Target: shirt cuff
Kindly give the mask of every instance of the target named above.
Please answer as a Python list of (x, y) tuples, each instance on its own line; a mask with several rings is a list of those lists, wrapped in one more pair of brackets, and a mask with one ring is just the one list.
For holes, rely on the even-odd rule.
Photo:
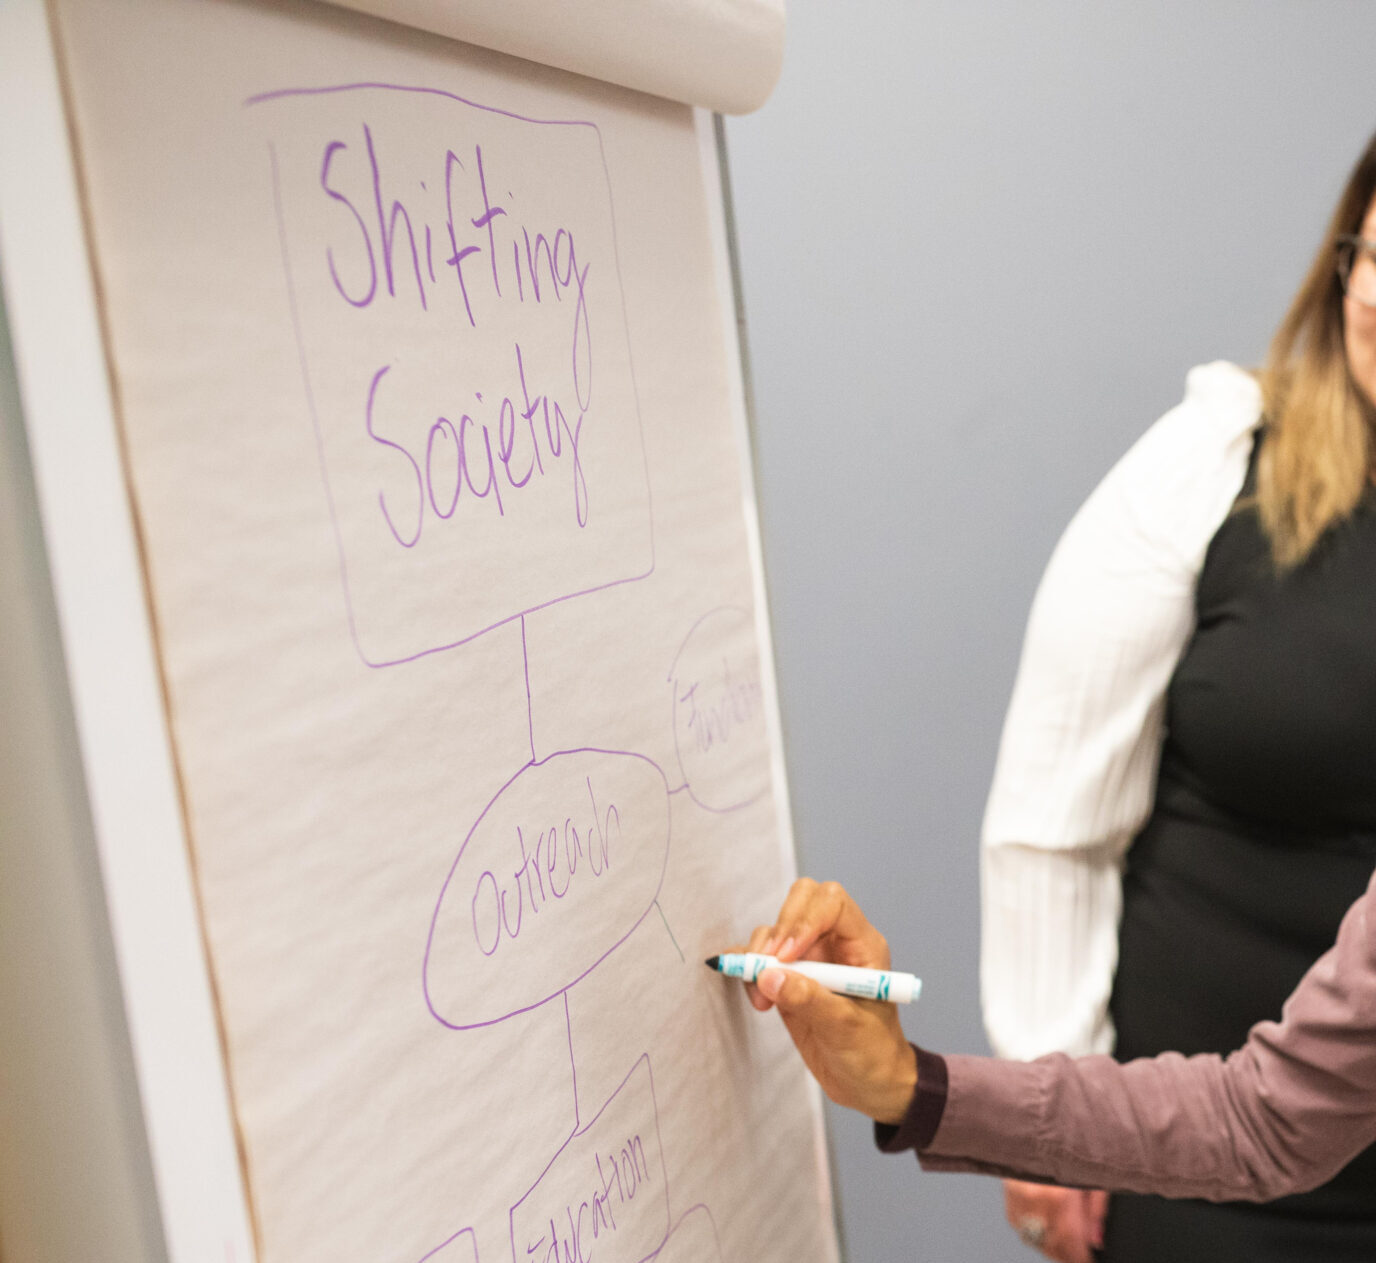
[(948, 1090), (948, 1074), (945, 1058), (912, 1045), (917, 1061), (918, 1076), (916, 1088), (903, 1120), (899, 1125), (875, 1123), (874, 1133), (876, 1146), (884, 1153), (898, 1153), (911, 1149), (919, 1152), (931, 1144), (940, 1124), (946, 1105)]

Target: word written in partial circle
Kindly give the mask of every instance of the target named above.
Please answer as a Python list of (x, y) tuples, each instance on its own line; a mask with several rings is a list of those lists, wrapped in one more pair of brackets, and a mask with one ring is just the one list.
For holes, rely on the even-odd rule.
[(603, 876), (611, 868), (613, 831), (620, 840), (621, 814), (613, 802), (600, 809), (589, 777), (585, 779), (591, 811), (591, 824), (580, 830), (572, 815), (566, 816), (561, 825), (551, 825), (535, 834), (532, 841), (519, 825), (514, 829), (519, 863), (513, 870), (509, 886), (489, 870), (483, 871), (475, 886), (471, 907), (474, 939), (483, 956), (494, 956), (504, 939), (511, 942), (519, 937), (526, 914), (536, 915), (567, 895), (581, 869), (592, 881)]
[(754, 722), (762, 714), (763, 694), (756, 670), (743, 675), (734, 673), (727, 659), (722, 656), (720, 675), (706, 680), (694, 680), (679, 693), (678, 702), (684, 708), (681, 721), (691, 735), (692, 744), (698, 752), (706, 754), (716, 746), (728, 743), (734, 732)]
[(693, 801), (708, 811), (732, 811), (756, 801), (768, 788), (770, 765), (761, 668), (750, 610), (739, 606), (720, 606), (697, 619), (681, 644), (669, 672), (674, 744), (686, 789)]

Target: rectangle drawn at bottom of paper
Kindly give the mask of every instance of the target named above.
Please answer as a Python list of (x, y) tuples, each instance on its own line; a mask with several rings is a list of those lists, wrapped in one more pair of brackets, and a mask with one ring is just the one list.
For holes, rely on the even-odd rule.
[(660, 1145), (657, 1111), (648, 1056), (643, 1056), (595, 1118), (567, 1141), (529, 1192), (511, 1210), (512, 1263), (573, 1263), (595, 1257), (599, 1263), (639, 1263), (659, 1250), (669, 1231), (669, 1201), (666, 1169)]

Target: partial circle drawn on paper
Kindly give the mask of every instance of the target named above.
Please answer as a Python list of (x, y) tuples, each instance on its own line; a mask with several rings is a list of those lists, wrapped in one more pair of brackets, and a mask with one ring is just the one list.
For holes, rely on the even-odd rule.
[(479, 1255), (473, 1228), (467, 1228), (454, 1235), (422, 1257), (417, 1263), (479, 1263)]
[(675, 749), (683, 781), (693, 801), (707, 811), (729, 812), (751, 804), (769, 790), (769, 746), (756, 633), (750, 610), (728, 604), (705, 613), (691, 626), (675, 657), (668, 676), (672, 697), (672, 721)]
[(682, 1215), (672, 1228), (667, 1239), (654, 1256), (656, 1263), (722, 1263), (720, 1240), (714, 1218), (706, 1205), (699, 1204), (692, 1207)]
[(467, 834), (442, 889), (432, 918), (423, 965), (423, 988), (430, 1013), (445, 1026), (458, 1030), (491, 1025), (544, 1004), (585, 976), (636, 929), (658, 898), (667, 862), (670, 826), (669, 786), (662, 770), (650, 758), (627, 752), (587, 748), (559, 752), (522, 768), (492, 798)]

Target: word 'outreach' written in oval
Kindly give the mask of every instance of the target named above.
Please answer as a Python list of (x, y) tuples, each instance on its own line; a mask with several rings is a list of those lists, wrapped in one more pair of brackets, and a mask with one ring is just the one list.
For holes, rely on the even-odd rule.
[(656, 763), (636, 754), (586, 749), (558, 753), (522, 769), (489, 803), (465, 839), (441, 893), (431, 926), (424, 964), (424, 991), (432, 1014), (445, 1025), (459, 1029), (490, 1024), (545, 1002), (581, 978), (632, 932), (651, 907), (663, 880), (669, 837), (668, 783)]

